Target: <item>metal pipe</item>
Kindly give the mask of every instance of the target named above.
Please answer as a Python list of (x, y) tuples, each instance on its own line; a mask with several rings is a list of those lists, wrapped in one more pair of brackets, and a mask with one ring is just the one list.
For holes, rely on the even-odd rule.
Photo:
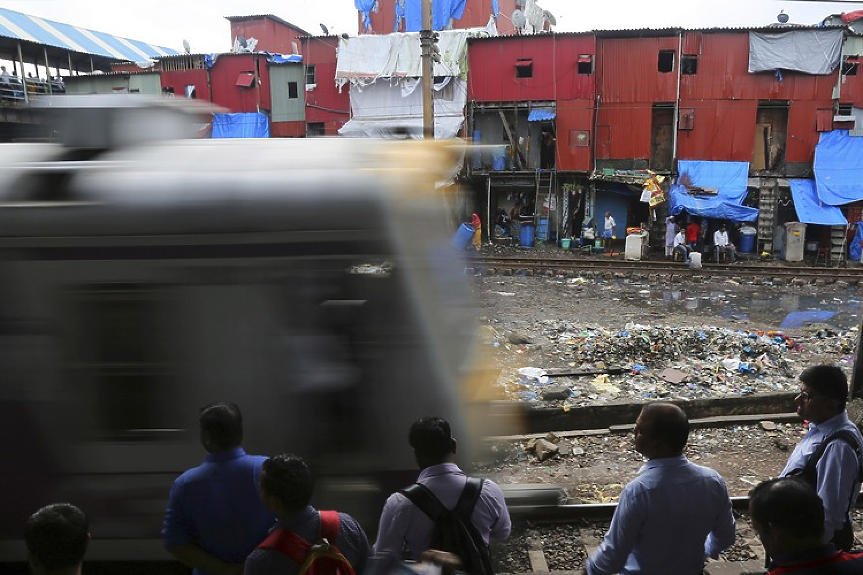
[(50, 70), (50, 65), (47, 52), (47, 48), (43, 46), (43, 53), (45, 61), (46, 71), (46, 81), (48, 89), (48, 94), (53, 94), (53, 90), (52, 86)]
[(24, 71), (24, 64), (22, 52), (20, 43), (17, 43), (17, 48), (21, 74), (20, 76), (23, 88), (24, 98), (25, 103), (29, 103), (28, 89)]
[(671, 172), (675, 172), (677, 158), (678, 138), (679, 113), (680, 103), (681, 67), (682, 69), (682, 30), (679, 30), (678, 35), (677, 69), (676, 94), (674, 105), (673, 127), (672, 160), (670, 168)]
[(420, 33), (422, 68), (423, 112), (423, 134), (425, 139), (434, 139), (433, 80), (432, 44), (433, 40), (432, 0), (422, 0), (421, 8), (422, 14), (422, 29)]

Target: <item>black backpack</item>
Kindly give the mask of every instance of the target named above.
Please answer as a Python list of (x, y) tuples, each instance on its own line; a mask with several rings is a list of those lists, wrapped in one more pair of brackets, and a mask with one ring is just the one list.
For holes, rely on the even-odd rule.
[(469, 478), (454, 510), (446, 509), (434, 494), (424, 485), (417, 483), (399, 491), (435, 523), (431, 541), (431, 548), (453, 553), (461, 559), (463, 572), (473, 575), (493, 575), (493, 571), (488, 547), (471, 521), (471, 517), (485, 480), (477, 478)]
[(858, 474), (857, 481), (863, 479), (863, 453), (861, 453), (863, 446), (859, 445), (855, 435), (849, 430), (840, 429), (826, 436), (824, 440), (818, 445), (802, 468), (793, 471), (788, 475), (798, 476), (814, 488), (817, 486), (817, 465), (829, 445), (834, 441), (841, 441), (846, 443), (854, 449), (858, 459)]

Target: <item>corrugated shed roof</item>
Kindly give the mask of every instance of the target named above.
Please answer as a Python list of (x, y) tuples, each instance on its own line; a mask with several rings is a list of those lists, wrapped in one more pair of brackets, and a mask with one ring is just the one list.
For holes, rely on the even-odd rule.
[(0, 7), (0, 37), (16, 39), (60, 48), (80, 53), (97, 55), (124, 61), (141, 61), (160, 56), (178, 54), (178, 50), (129, 39), (25, 14)]
[(272, 14), (261, 14), (259, 15), (235, 16), (228, 16), (224, 17), (231, 22), (238, 22), (262, 19), (270, 19), (289, 27), (292, 28), (298, 32), (303, 36), (309, 36), (309, 33), (300, 27), (279, 17)]

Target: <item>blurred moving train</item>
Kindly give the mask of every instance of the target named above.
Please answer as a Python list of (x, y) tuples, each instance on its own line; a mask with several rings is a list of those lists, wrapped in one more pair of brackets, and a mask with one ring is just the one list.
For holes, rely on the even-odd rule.
[(423, 414), (439, 414), (453, 421), (466, 464), (470, 461), (469, 439), (478, 433), (460, 388), (475, 358), (473, 314), (460, 256), (451, 250), (442, 195), (433, 186), (454, 161), (447, 143), (329, 139), (279, 140), (158, 140), (162, 132), (182, 135), (171, 109), (102, 99), (71, 110), (55, 110), (65, 144), (0, 144), (0, 473), (0, 562), (25, 559), (21, 530), (28, 514), (53, 501), (71, 501), (90, 513), (93, 539), (87, 560), (162, 560), (160, 530), (170, 484), (179, 473), (203, 460), (197, 426), (198, 408), (218, 398), (235, 401), (245, 413), (245, 448), (251, 453), (295, 452), (308, 456), (319, 479), (315, 501), (356, 514), (372, 532), (385, 496), (417, 473), (405, 436), (410, 423)]

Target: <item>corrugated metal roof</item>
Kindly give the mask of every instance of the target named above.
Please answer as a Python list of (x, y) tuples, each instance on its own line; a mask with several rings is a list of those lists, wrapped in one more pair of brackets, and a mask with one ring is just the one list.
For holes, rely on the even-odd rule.
[(592, 34), (602, 38), (646, 37), (667, 36), (676, 35), (681, 32), (723, 33), (734, 32), (781, 32), (793, 30), (803, 30), (848, 29), (847, 25), (819, 25), (787, 24), (785, 25), (772, 25), (745, 27), (713, 27), (697, 28), (679, 27), (620, 29), (603, 29), (560, 32), (543, 32), (531, 35), (511, 34), (470, 38), (469, 42), (497, 41), (505, 39), (523, 39), (535, 36), (541, 37), (550, 35), (565, 37)]
[(136, 62), (156, 57), (179, 54), (178, 50), (124, 38), (105, 33), (53, 21), (7, 9), (0, 7), (0, 37), (16, 39), (60, 48), (80, 53), (96, 55), (119, 60)]
[(263, 19), (265, 18), (270, 19), (289, 27), (292, 28), (298, 32), (303, 36), (309, 36), (309, 33), (300, 27), (279, 17), (272, 14), (261, 14), (257, 15), (237, 16), (225, 16), (225, 18), (231, 22), (238, 22)]

